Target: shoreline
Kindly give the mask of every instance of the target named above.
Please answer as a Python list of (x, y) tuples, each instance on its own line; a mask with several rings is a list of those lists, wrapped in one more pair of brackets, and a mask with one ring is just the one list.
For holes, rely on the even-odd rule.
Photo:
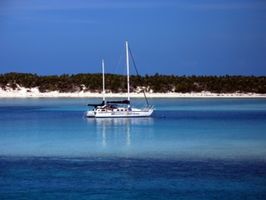
[[(61, 93), (57, 91), (42, 93), (36, 88), (21, 88), (13, 90), (12, 89), (4, 90), (0, 88), (0, 99), (9, 98), (102, 98), (102, 93), (83, 92), (85, 91), (78, 92), (68, 93)], [(266, 98), (266, 94), (248, 93), (213, 93), (205, 91), (205, 92), (178, 93), (146, 93), (147, 98)], [(108, 98), (123, 98), (128, 95), (125, 93), (107, 93), (105, 96)], [(129, 97), (136, 98), (144, 98), (143, 93), (131, 93)]]

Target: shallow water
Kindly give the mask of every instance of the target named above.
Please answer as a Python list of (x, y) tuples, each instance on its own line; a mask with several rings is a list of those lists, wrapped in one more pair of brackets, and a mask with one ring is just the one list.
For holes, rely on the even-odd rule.
[[(1, 99), (0, 107), (0, 199), (54, 199), (58, 198), (71, 199), (200, 199), (265, 199), (266, 195), (266, 128), (266, 100), (260, 99), (154, 99), (150, 101), (156, 108), (153, 118), (119, 119), (88, 119), (84, 117), (87, 103), (101, 100), (73, 99)], [(142, 100), (133, 100), (134, 105), (142, 105)]]

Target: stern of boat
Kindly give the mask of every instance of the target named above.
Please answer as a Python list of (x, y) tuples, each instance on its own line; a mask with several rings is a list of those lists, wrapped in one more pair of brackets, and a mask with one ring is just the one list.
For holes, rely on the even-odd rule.
[(86, 112), (86, 117), (91, 118), (91, 117), (95, 117), (95, 112), (91, 110), (90, 110)]

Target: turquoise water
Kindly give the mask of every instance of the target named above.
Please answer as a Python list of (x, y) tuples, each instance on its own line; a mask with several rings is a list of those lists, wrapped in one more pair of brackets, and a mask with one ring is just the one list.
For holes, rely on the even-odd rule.
[[(59, 198), (70, 199), (200, 199), (266, 199), (266, 100), (262, 99), (154, 99), (150, 102), (155, 105), (156, 109), (153, 118), (119, 119), (88, 119), (83, 116), (88, 102), (101, 101), (96, 99), (0, 99), (0, 199), (55, 199)], [(143, 101), (134, 99), (133, 104), (141, 106)]]

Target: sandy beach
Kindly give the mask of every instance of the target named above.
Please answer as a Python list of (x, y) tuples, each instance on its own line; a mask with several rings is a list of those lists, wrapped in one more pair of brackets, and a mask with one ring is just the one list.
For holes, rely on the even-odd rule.
[[(60, 93), (59, 91), (55, 91), (42, 93), (36, 88), (29, 88), (19, 87), (14, 90), (12, 88), (8, 88), (4, 90), (0, 87), (0, 98), (99, 98), (103, 95), (100, 93), (85, 92), (83, 91), (79, 92), (67, 93)], [(182, 93), (176, 93), (172, 92), (166, 93), (148, 93), (146, 94), (148, 98), (266, 98), (266, 94), (246, 93), (213, 93), (206, 91), (202, 92)], [(122, 98), (127, 95), (124, 93), (107, 93), (105, 97), (118, 98)], [(134, 98), (143, 98), (143, 93), (131, 93), (130, 96)]]

